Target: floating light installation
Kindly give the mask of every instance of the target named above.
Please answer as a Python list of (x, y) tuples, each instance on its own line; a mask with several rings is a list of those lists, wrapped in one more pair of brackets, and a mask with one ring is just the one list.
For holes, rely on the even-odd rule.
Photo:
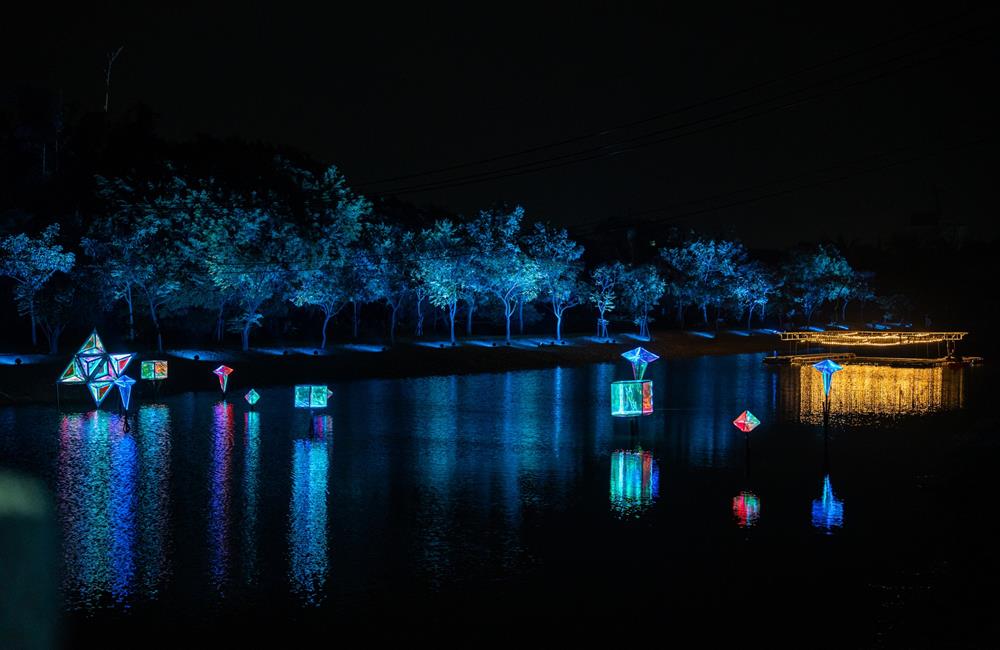
[(245, 395), (244, 397), (251, 407), (252, 407), (259, 401), (260, 397), (259, 393), (255, 389), (251, 388)]
[(218, 376), (222, 392), (225, 393), (228, 385), (228, 377), (234, 370), (227, 366), (221, 365), (212, 372)]
[(126, 375), (121, 375), (114, 380), (114, 384), (118, 387), (119, 394), (121, 401), (122, 409), (127, 412), (129, 410), (131, 391), (136, 380)]
[(823, 378), (824, 394), (827, 398), (829, 397), (832, 381), (833, 374), (842, 370), (844, 367), (828, 358), (813, 365), (813, 367), (816, 371), (820, 372)]
[(738, 416), (733, 422), (736, 427), (745, 433), (749, 433), (760, 424), (760, 420), (749, 411), (746, 410)]
[(296, 385), (294, 389), (294, 406), (297, 408), (326, 408), (328, 404), (328, 399), (333, 393), (324, 385)]
[(140, 378), (144, 380), (165, 380), (168, 376), (168, 362), (164, 360), (143, 360), (141, 364)]
[(631, 363), (633, 371), (633, 380), (616, 381), (611, 383), (611, 394), (612, 416), (625, 417), (648, 415), (653, 412), (653, 381), (643, 379), (647, 365), (660, 357), (640, 347), (637, 347), (620, 355)]
[[(131, 353), (109, 354), (106, 350), (95, 329), (75, 355), (58, 380), (62, 384), (85, 384), (98, 408), (115, 385), (122, 386), (117, 382), (135, 355)], [(123, 396), (123, 402), (128, 402), (128, 396)], [(130, 385), (124, 390), (130, 390)]]

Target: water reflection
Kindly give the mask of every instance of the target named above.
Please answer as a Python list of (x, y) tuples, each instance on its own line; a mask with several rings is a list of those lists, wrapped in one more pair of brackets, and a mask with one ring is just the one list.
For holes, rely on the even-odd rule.
[(812, 502), (812, 526), (823, 530), (830, 534), (833, 528), (840, 528), (843, 524), (843, 502), (835, 497), (828, 473), (824, 478), (821, 498)]
[(243, 508), (243, 523), (241, 553), (244, 563), (244, 584), (254, 583), (257, 575), (257, 535), (258, 493), (260, 465), (260, 414), (255, 411), (249, 411), (244, 414), (244, 429)]
[(211, 583), (215, 590), (221, 592), (229, 570), (230, 545), (229, 534), (231, 497), (230, 492), (231, 458), (234, 430), (234, 414), (233, 405), (227, 402), (218, 402), (213, 407), (212, 448), (211, 457), (208, 519), (209, 569)]
[(610, 499), (612, 511), (622, 517), (631, 517), (638, 516), (659, 498), (659, 468), (651, 452), (639, 449), (634, 451), (617, 450), (611, 454)]
[(292, 476), (292, 492), (289, 517), (289, 552), (290, 562), (289, 575), (292, 591), (308, 605), (317, 605), (322, 602), (328, 572), (327, 539), (327, 502), (329, 458), (327, 440), (308, 438), (293, 441)]
[(139, 431), (127, 434), (120, 418), (105, 411), (95, 410), (85, 414), (63, 415), (60, 421), (57, 492), (63, 531), (65, 569), (64, 588), (69, 607), (93, 608), (109, 605), (128, 605), (134, 596), (155, 597), (166, 572), (165, 537), (166, 533), (169, 442), (169, 417), (164, 407), (143, 407), (138, 414)]
[(752, 493), (747, 491), (743, 491), (733, 499), (732, 509), (733, 515), (739, 525), (744, 528), (753, 526), (757, 524), (760, 514), (760, 502), (758, 497)]
[[(843, 419), (862, 417), (918, 414), (962, 408), (964, 399), (963, 374), (961, 369), (945, 367), (921, 368), (909, 368), (854, 364), (847, 364), (837, 375), (837, 380), (830, 393), (831, 416)], [(816, 424), (823, 421), (824, 390), (822, 376), (809, 365), (782, 369), (782, 413), (786, 418)]]

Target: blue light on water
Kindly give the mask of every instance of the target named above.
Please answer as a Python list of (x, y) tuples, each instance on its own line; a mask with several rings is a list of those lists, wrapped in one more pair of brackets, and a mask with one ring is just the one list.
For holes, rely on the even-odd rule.
[(292, 477), (292, 492), (289, 516), (289, 578), (292, 590), (307, 605), (316, 606), (322, 603), (328, 570), (327, 502), (329, 457), (327, 443), (324, 439), (297, 439), (293, 442)]
[(208, 521), (209, 569), (211, 582), (216, 591), (222, 592), (229, 573), (230, 541), (229, 535), (231, 498), (230, 491), (231, 457), (234, 429), (234, 412), (232, 404), (225, 402), (218, 402), (213, 407), (212, 447), (210, 464)]
[(832, 489), (829, 475), (825, 475), (823, 482), (822, 498), (812, 501), (812, 523), (813, 527), (824, 530), (827, 534), (831, 533), (833, 528), (843, 527), (844, 503), (836, 498)]

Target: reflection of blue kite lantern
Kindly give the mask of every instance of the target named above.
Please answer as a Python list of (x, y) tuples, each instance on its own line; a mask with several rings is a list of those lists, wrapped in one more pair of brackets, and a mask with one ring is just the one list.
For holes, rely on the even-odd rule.
[(643, 377), (648, 364), (658, 359), (658, 356), (642, 348), (638, 347), (621, 355), (632, 364), (634, 380), (612, 382), (611, 387), (611, 393), (612, 415), (622, 417), (648, 415), (653, 412), (653, 384), (651, 380), (644, 380)]
[(825, 475), (823, 485), (823, 490), (821, 498), (812, 502), (812, 525), (816, 528), (825, 529), (828, 533), (835, 527), (841, 527), (843, 523), (843, 513), (844, 509), (843, 502), (836, 498), (832, 489), (829, 475)]
[(822, 374), (824, 389), (824, 395), (829, 398), (833, 374), (843, 369), (843, 367), (830, 359), (826, 359), (813, 365), (813, 368)]
[(328, 399), (333, 393), (324, 385), (296, 385), (294, 389), (294, 406), (297, 408), (326, 408), (328, 403)]
[(131, 390), (136, 381), (127, 375), (122, 375), (115, 379), (114, 383), (118, 388), (119, 393), (123, 410), (128, 411), (130, 403)]

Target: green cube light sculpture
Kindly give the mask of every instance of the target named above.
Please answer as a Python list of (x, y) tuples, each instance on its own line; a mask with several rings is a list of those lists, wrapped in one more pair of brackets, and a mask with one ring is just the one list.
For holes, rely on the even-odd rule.
[(146, 360), (141, 362), (140, 375), (141, 379), (146, 380), (165, 380), (168, 376), (168, 362), (164, 360)]
[(611, 387), (611, 406), (612, 416), (621, 417), (628, 417), (648, 415), (653, 413), (653, 381), (642, 379), (648, 364), (658, 359), (658, 356), (642, 348), (638, 347), (621, 355), (632, 364), (634, 380), (612, 382)]
[(328, 398), (333, 395), (326, 385), (295, 385), (294, 406), (297, 408), (326, 408), (328, 404)]

